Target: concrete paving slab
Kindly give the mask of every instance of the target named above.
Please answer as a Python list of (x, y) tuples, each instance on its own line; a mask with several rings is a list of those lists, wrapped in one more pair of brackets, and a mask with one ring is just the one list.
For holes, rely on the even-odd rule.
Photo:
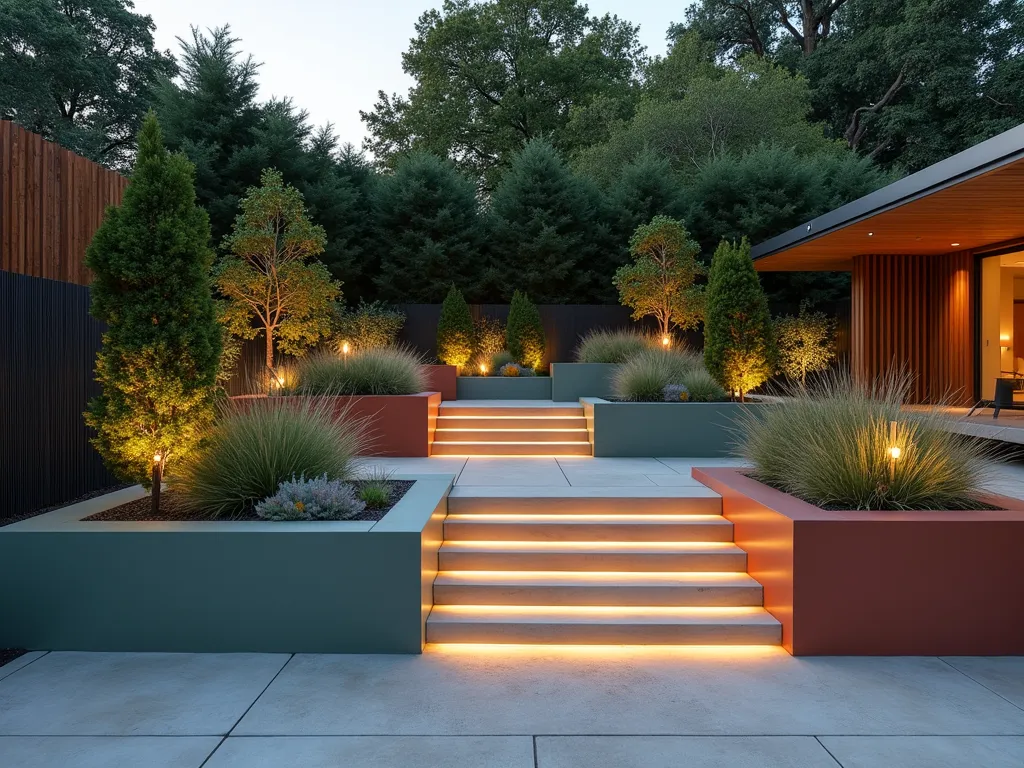
[(979, 768), (1020, 768), (1024, 763), (1024, 738), (1008, 736), (925, 736), (837, 737), (821, 737), (821, 742), (844, 768)]
[(283, 654), (205, 654), (53, 652), (0, 682), (0, 735), (105, 735), (225, 735), (291, 657)]
[(684, 737), (662, 736), (590, 736), (586, 737), (537, 737), (537, 768), (671, 768), (826, 768), (836, 768), (836, 763), (814, 737)]
[(295, 766), (306, 768), (455, 768), (534, 768), (532, 737), (527, 736), (511, 737), (234, 737), (227, 739), (203, 768), (281, 768)]
[(554, 457), (518, 458), (494, 458), (470, 457), (456, 482), (456, 486), (568, 486), (569, 484)]
[(199, 768), (221, 741), (220, 737), (142, 737), (67, 736), (29, 737), (0, 736), (0, 764), (20, 768), (141, 768)]
[(671, 475), (648, 475), (654, 484), (660, 487), (690, 487), (694, 486), (705, 487), (691, 475), (673, 474)]
[(0, 667), (0, 680), (1, 680), (40, 658), (46, 655), (47, 651), (30, 651)]
[(677, 475), (675, 471), (655, 458), (605, 457), (560, 457), (556, 459), (563, 470), (595, 471), (621, 473), (633, 473), (647, 475)]
[(729, 457), (717, 458), (688, 458), (659, 457), (658, 461), (664, 464), (680, 474), (689, 475), (693, 467), (740, 467), (749, 465), (743, 459)]
[(719, 494), (701, 484), (675, 487), (572, 487), (564, 483), (556, 486), (538, 486), (520, 487), (512, 485), (502, 486), (454, 486), (449, 497), (490, 498), (613, 498), (630, 499), (653, 498), (720, 498)]
[(563, 471), (570, 485), (574, 487), (651, 487), (656, 484), (647, 476), (638, 472), (634, 473), (599, 470), (581, 470), (564, 467)]
[(793, 658), (780, 648), (574, 648), (503, 646), (429, 646), (420, 657), (297, 655), (238, 725), (235, 734), (388, 735), (404, 734), (499, 735), (537, 734), (558, 735), (751, 735), (1024, 734), (1024, 712), (935, 658)]
[(358, 476), (364, 476), (374, 469), (381, 469), (399, 474), (449, 474), (457, 476), (463, 469), (467, 461), (466, 457), (439, 457), (432, 457), (394, 458), (386, 457), (364, 457), (359, 460), (359, 465), (356, 471)]
[(943, 657), (944, 661), (972, 679), (1018, 706), (1024, 709), (1024, 657)]

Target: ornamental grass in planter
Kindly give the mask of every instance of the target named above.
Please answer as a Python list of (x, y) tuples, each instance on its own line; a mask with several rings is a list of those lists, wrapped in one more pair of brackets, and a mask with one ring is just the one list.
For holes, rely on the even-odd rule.
[(651, 335), (631, 330), (609, 330), (600, 329), (590, 331), (581, 340), (574, 353), (576, 363), (595, 363), (616, 364), (623, 363), (642, 352), (658, 347), (658, 342)]
[(404, 347), (393, 346), (356, 352), (346, 356), (328, 352), (315, 354), (301, 359), (296, 366), (296, 394), (331, 395), (408, 395), (426, 391), (427, 381), (420, 355)]
[[(764, 406), (757, 415), (741, 412), (737, 421), (740, 455), (753, 465), (753, 478), (824, 509), (869, 510), (965, 510), (989, 508), (982, 499), (988, 464), (994, 457), (991, 450), (970, 437), (947, 431), (948, 419), (939, 406), (921, 412), (902, 409), (912, 383), (909, 374), (892, 374), (867, 387), (855, 383), (847, 371), (826, 374), (813, 388), (793, 387), (784, 400)], [(892, 422), (896, 422), (895, 440), (891, 438)]]
[(684, 348), (666, 349), (648, 348), (631, 357), (618, 367), (612, 377), (611, 384), (614, 395), (617, 399), (634, 402), (658, 402), (664, 400), (665, 386), (682, 384), (689, 391), (689, 400), (695, 402), (718, 402), (726, 399), (726, 393), (707, 372), (699, 355)]

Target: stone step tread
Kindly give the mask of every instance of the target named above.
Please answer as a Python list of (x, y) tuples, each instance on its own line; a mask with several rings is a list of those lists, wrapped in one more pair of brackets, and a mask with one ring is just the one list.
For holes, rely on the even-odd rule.
[(729, 588), (737, 587), (760, 588), (760, 584), (747, 573), (739, 572), (603, 572), (537, 571), (441, 571), (436, 576), (434, 586), (467, 586), (523, 587), (540, 586), (594, 588), (621, 587), (678, 587)]
[(461, 429), (470, 430), (493, 429), (556, 429), (560, 430), (573, 429), (587, 429), (587, 423), (583, 416), (541, 417), (520, 416), (512, 417), (500, 416), (496, 417), (460, 416), (438, 416), (437, 427), (443, 429)]
[(731, 542), (672, 542), (592, 541), (588, 542), (488, 541), (453, 541), (447, 540), (441, 543), (440, 552), (447, 552), (557, 554), (680, 554), (700, 554), (745, 555), (744, 551)]
[(490, 606), (469, 606), (435, 605), (427, 619), (427, 624), (499, 625), (606, 626), (642, 627), (655, 625), (719, 627), (738, 626), (781, 627), (779, 621), (763, 608), (755, 606)]
[(531, 443), (535, 442), (554, 443), (589, 443), (587, 429), (535, 429), (531, 428), (521, 429), (456, 429), (440, 428), (435, 431), (434, 441), (446, 443), (503, 443), (516, 442)]
[(442, 404), (439, 409), (439, 417), (455, 416), (492, 417), (584, 417), (584, 411), (581, 406), (529, 407), (505, 407), (499, 406), (466, 408), (468, 407), (449, 406)]
[(535, 513), (518, 514), (512, 513), (449, 513), (445, 519), (445, 523), (469, 523), (485, 525), (509, 524), (538, 525), (570, 524), (583, 526), (588, 525), (723, 525), (731, 527), (732, 523), (720, 514), (644, 514), (640, 513), (602, 514), (587, 513), (567, 514)]
[(431, 445), (431, 455), (462, 456), (588, 456), (592, 454), (592, 446), (588, 441), (518, 442), (468, 442), (434, 441)]

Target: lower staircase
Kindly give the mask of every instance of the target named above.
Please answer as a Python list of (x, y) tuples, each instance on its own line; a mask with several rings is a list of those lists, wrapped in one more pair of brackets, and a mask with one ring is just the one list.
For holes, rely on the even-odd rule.
[(781, 643), (781, 625), (763, 607), (762, 586), (746, 573), (746, 554), (733, 543), (732, 524), (721, 515), (721, 498), (704, 488), (688, 489), (658, 489), (666, 494), (636, 497), (637, 488), (601, 489), (603, 496), (573, 495), (582, 489), (537, 489), (538, 495), (512, 498), (485, 495), (489, 489), (456, 488), (450, 497), (444, 540), (439, 552), (439, 572), (434, 583), (434, 607), (427, 621), (428, 643), (638, 644), (763, 645)]
[(442, 403), (430, 455), (439, 456), (498, 456), (521, 455), (566, 456), (588, 456), (592, 454), (583, 407), (573, 403), (561, 404), (554, 403), (530, 405), (529, 400), (517, 405), (490, 405), (484, 401), (472, 402), (461, 401), (457, 403)]

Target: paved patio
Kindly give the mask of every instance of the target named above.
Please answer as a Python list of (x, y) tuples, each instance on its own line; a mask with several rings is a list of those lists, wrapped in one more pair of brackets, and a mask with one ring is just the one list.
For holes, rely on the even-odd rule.
[[(793, 658), (780, 648), (429, 646), (423, 656), (230, 654), (31, 653), (0, 669), (0, 766), (27, 768), (479, 768), (835, 768), (1006, 768), (1024, 765), (1024, 658)], [(510, 487), (521, 492), (543, 487), (644, 494), (666, 486), (687, 487), (693, 464), (737, 464), (726, 460), (550, 458), (378, 459), (370, 463), (403, 472), (441, 472), (457, 475), (455, 494)], [(991, 489), (1024, 498), (1024, 466), (994, 466)]]

